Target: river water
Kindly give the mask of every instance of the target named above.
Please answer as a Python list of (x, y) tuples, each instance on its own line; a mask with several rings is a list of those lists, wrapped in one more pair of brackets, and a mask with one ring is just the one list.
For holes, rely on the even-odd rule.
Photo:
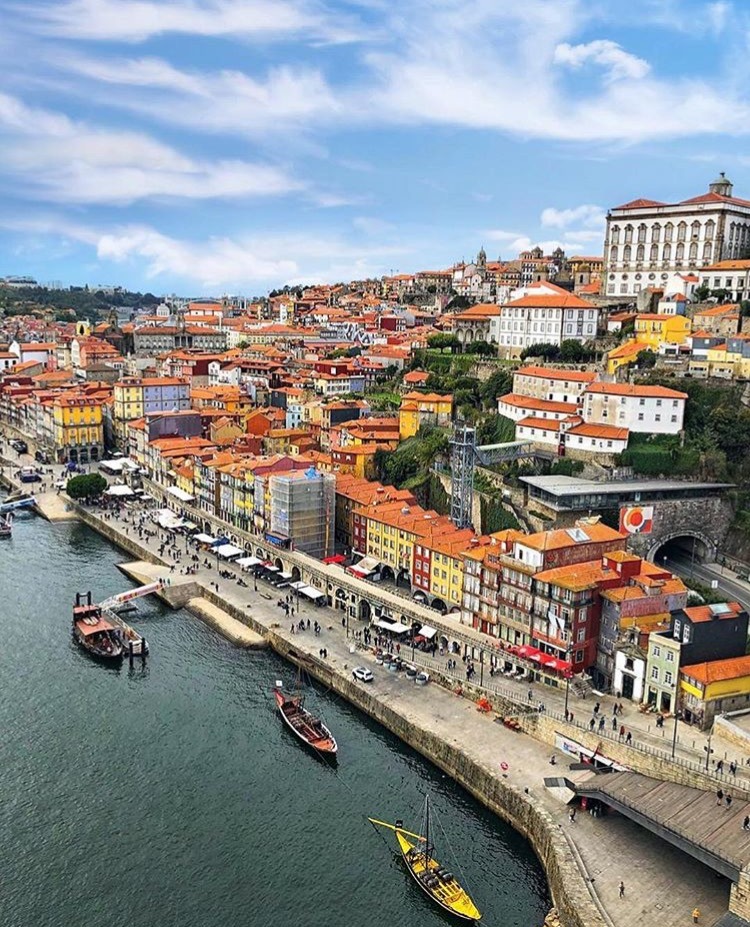
[(468, 886), (490, 927), (540, 927), (550, 903), (543, 872), (526, 842), (410, 749), (336, 697), (320, 694), (314, 700), (339, 740), (340, 760), (336, 774), (294, 741), (270, 707), (269, 687), (277, 677), (292, 682), (291, 668), (272, 654), (239, 651), (186, 612), (171, 612), (153, 599), (141, 600), (132, 621), (148, 638), (153, 652), (146, 667), (115, 669), (96, 663), (73, 645), (69, 631), (74, 593), (91, 589), (96, 601), (132, 585), (115, 567), (125, 555), (82, 524), (49, 525), (31, 515), (17, 516), (11, 541), (0, 541), (1, 610), (0, 688), (0, 923), (5, 927), (358, 927), (445, 925), (447, 919), (414, 885), (384, 839), (363, 819), (367, 814), (416, 825), (426, 789), (446, 834), (436, 834), (437, 853), (459, 872), (448, 845), (455, 850)]

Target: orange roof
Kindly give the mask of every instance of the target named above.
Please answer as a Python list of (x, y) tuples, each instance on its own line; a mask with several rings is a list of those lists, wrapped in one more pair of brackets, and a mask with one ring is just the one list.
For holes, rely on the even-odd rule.
[(706, 317), (716, 317), (737, 315), (740, 307), (736, 304), (721, 304), (705, 309), (696, 309), (694, 313), (694, 318), (699, 316)]
[(703, 273), (714, 271), (738, 270), (745, 271), (750, 270), (750, 260), (746, 259), (742, 260), (733, 260), (729, 260), (721, 261), (712, 265), (702, 268)]
[(566, 291), (562, 291), (558, 294), (553, 294), (541, 293), (538, 295), (529, 294), (504, 304), (504, 307), (535, 307), (542, 308), (546, 307), (559, 308), (572, 308), (593, 309), (596, 307), (590, 302), (586, 301), (575, 295)]
[(703, 685), (750, 676), (750, 655), (749, 655), (681, 667), (681, 675), (697, 681)]
[(525, 409), (570, 415), (576, 413), (578, 406), (574, 403), (569, 403), (538, 399), (539, 398), (526, 396), (519, 394), (511, 393), (498, 398), (498, 402), (502, 402), (508, 405), (520, 408)]
[(616, 540), (624, 540), (625, 536), (600, 522), (592, 524), (576, 525), (586, 536), (586, 541), (576, 541), (569, 532), (570, 529), (555, 529), (534, 534), (522, 538), (518, 541), (526, 546), (542, 551), (546, 551), (568, 547), (574, 547), (580, 543), (601, 543)]
[(520, 426), (534, 428), (546, 431), (560, 431), (561, 422), (558, 420), (543, 418), (537, 418), (529, 416), (519, 420), (516, 425)]
[(616, 358), (634, 356), (643, 350), (647, 350), (651, 347), (648, 343), (635, 341), (629, 341), (608, 352), (607, 358)]
[(652, 207), (663, 206), (667, 204), (661, 202), (645, 198), (638, 198), (614, 208), (618, 210), (633, 209)]
[(568, 433), (573, 435), (580, 436), (612, 440), (628, 440), (629, 432), (628, 428), (620, 428), (608, 425), (601, 425), (582, 423), (569, 429)]
[(598, 376), (596, 372), (592, 372), (575, 370), (567, 370), (559, 368), (538, 366), (531, 365), (518, 368), (513, 374), (516, 375), (539, 377), (548, 379), (575, 382), (592, 382), (596, 380)]
[(711, 610), (711, 606), (705, 605), (694, 606), (684, 609), (684, 613), (694, 623), (698, 622), (700, 623), (717, 619), (725, 619), (729, 617), (733, 617), (742, 611), (741, 605), (737, 602), (727, 602), (728, 609), (730, 610), (724, 613), (716, 614)]
[(457, 320), (479, 318), (486, 318), (501, 315), (501, 307), (497, 304), (478, 304), (456, 315)]
[(604, 383), (598, 382), (590, 385), (585, 389), (585, 393), (605, 394), (622, 396), (681, 399), (688, 399), (688, 394), (657, 385), (617, 383)]

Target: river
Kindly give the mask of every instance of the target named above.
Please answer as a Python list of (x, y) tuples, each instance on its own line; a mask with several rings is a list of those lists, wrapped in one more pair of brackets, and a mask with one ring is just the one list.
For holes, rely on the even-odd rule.
[(338, 698), (321, 693), (313, 698), (340, 742), (337, 774), (294, 742), (270, 707), (269, 687), (277, 677), (292, 682), (292, 669), (271, 653), (239, 651), (185, 611), (172, 612), (151, 598), (140, 601), (133, 622), (149, 639), (152, 654), (146, 666), (113, 668), (96, 663), (74, 646), (69, 631), (74, 592), (92, 590), (96, 601), (132, 585), (115, 567), (125, 555), (83, 524), (50, 525), (31, 515), (17, 516), (11, 541), (0, 541), (3, 643), (0, 649), (0, 830), (3, 850), (0, 871), (0, 919), (4, 927), (356, 927), (445, 925), (447, 919), (416, 887), (394, 856), (389, 833), (384, 841), (364, 819), (368, 814), (417, 826), (426, 789), (445, 832), (436, 831), (437, 850), (458, 873), (453, 847), (469, 888), (490, 927), (540, 927), (550, 903), (544, 874), (528, 843), (417, 754)]

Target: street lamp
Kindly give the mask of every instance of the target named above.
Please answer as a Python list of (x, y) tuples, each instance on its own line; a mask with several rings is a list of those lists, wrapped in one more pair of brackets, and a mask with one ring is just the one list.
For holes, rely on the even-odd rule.
[[(565, 693), (564, 715), (567, 722), (568, 719), (569, 688), (571, 670), (570, 666), (565, 671), (566, 686)], [(570, 664), (570, 651), (569, 648), (566, 652), (566, 662)]]
[(674, 726), (672, 744), (671, 757), (674, 761), (675, 756), (677, 736), (678, 722), (681, 718), (681, 712), (675, 708), (674, 717)]
[(706, 753), (705, 771), (708, 772), (709, 768), (709, 763), (710, 757), (713, 751), (711, 747), (711, 741), (713, 730), (713, 725), (709, 731), (708, 738), (708, 742), (704, 749)]

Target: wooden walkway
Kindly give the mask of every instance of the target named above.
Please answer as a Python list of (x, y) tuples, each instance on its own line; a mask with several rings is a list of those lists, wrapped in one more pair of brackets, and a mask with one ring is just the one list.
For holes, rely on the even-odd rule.
[(728, 806), (725, 796), (719, 805), (717, 794), (678, 784), (658, 780), (633, 772), (593, 773), (583, 781), (569, 782), (569, 787), (582, 797), (596, 799), (634, 821), (733, 881), (737, 881), (740, 870), (750, 864), (750, 831), (743, 828), (744, 818), (750, 814), (750, 802), (734, 799)]

